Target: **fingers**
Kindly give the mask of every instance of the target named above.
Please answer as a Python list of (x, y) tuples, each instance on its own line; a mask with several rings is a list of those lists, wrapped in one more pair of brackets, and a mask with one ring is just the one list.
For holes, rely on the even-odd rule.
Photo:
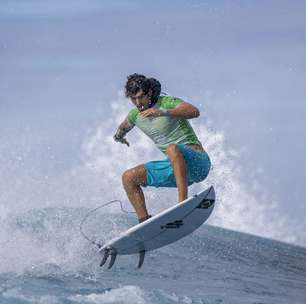
[(151, 111), (149, 110), (151, 109), (147, 110), (146, 110), (142, 112), (140, 112), (140, 116), (144, 118), (149, 116), (152, 115)]
[(158, 111), (155, 109), (148, 109), (142, 112), (140, 112), (140, 116), (143, 118), (153, 116), (151, 117), (155, 117), (159, 116), (159, 111)]
[(113, 137), (116, 142), (121, 142), (119, 143), (126, 144), (129, 148), (130, 145), (128, 141), (124, 138), (120, 138), (116, 137), (116, 135)]
[(130, 146), (129, 142), (125, 139), (122, 139), (121, 143), (125, 144), (129, 147)]
[(123, 144), (126, 144), (129, 148), (130, 145), (128, 141), (124, 138), (122, 138), (119, 142)]

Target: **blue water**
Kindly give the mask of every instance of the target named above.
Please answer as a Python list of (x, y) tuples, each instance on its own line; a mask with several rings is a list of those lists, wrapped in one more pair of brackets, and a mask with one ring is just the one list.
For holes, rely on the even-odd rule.
[[(89, 209), (85, 208), (43, 208), (28, 211), (2, 220), (3, 233), (12, 231), (1, 243), (0, 303), (128, 303), (301, 303), (306, 303), (306, 248), (250, 235), (208, 225), (203, 226), (191, 235), (173, 244), (155, 251), (147, 253), (143, 267), (137, 271), (138, 256), (119, 256), (113, 268), (109, 270), (98, 266), (101, 258), (95, 248), (80, 236), (78, 229), (80, 221)], [(98, 213), (91, 218), (84, 228), (99, 241), (103, 241), (120, 231), (137, 223), (133, 214), (126, 214)]]

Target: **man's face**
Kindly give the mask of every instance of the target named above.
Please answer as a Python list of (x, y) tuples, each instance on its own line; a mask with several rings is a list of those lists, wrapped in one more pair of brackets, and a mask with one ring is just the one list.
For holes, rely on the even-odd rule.
[(149, 108), (150, 100), (149, 94), (146, 95), (142, 90), (139, 90), (135, 95), (131, 96), (130, 95), (131, 100), (136, 107), (137, 107), (139, 111), (143, 111)]

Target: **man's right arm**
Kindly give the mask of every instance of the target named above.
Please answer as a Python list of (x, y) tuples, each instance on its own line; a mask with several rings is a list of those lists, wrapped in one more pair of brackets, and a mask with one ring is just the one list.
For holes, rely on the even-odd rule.
[(128, 118), (126, 118), (119, 126), (115, 135), (114, 136), (114, 140), (121, 143), (129, 145), (128, 141), (124, 138), (127, 133), (136, 125), (129, 123)]

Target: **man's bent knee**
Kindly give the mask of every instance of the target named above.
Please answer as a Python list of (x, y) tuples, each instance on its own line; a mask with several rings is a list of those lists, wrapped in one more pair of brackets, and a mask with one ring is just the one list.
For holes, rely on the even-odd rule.
[(142, 170), (141, 166), (136, 167), (131, 169), (129, 169), (123, 173), (122, 178), (122, 182), (124, 186), (144, 185), (146, 184), (146, 174), (145, 170)]
[(131, 170), (133, 169), (130, 169), (126, 171), (122, 174), (122, 182), (124, 186), (131, 185), (133, 182), (134, 184), (135, 176), (135, 175), (133, 171)]

